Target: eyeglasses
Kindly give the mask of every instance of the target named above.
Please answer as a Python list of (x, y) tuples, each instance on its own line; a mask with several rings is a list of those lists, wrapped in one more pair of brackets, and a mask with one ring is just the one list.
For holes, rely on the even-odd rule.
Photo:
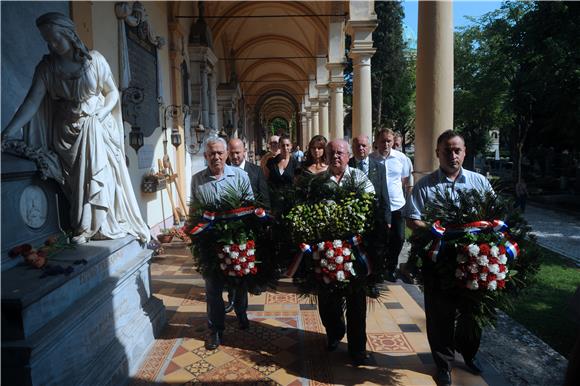
[(268, 144), (273, 145), (278, 144), (278, 142), (277, 141), (273, 141)]

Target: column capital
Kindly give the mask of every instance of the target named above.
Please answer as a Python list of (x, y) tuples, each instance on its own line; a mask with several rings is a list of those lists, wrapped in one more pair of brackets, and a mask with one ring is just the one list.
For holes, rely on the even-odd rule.
[(335, 90), (339, 88), (343, 88), (344, 87), (346, 83), (342, 77), (340, 79), (335, 81), (334, 78), (331, 82), (330, 81), (328, 85), (330, 89)]
[(353, 62), (353, 66), (358, 65), (371, 65), (371, 57), (375, 54), (376, 50), (375, 48), (364, 48), (362, 49), (352, 49), (349, 55)]
[(378, 22), (375, 15), (375, 19), (359, 20), (348, 20), (346, 27), (347, 32), (352, 38), (352, 48), (373, 48), (373, 43), (372, 32), (377, 28)]

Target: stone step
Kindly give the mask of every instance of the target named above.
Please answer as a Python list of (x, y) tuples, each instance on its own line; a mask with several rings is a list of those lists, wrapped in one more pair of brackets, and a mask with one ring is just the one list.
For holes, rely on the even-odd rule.
[[(22, 264), (2, 273), (2, 341), (26, 339), (63, 312), (80, 298), (89, 293), (106, 281), (119, 275), (126, 262), (144, 250), (137, 240), (133, 236), (115, 240), (95, 241), (62, 251), (55, 257), (60, 261), (48, 262), (65, 267), (72, 265), (75, 269), (68, 277), (63, 274), (41, 278), (43, 272)], [(85, 259), (87, 264), (73, 265), (75, 260)]]
[[(151, 251), (143, 250), (132, 256), (126, 253), (136, 248), (130, 243), (112, 254), (124, 257), (120, 262), (114, 263), (110, 256), (103, 257), (101, 261), (112, 262), (113, 272), (84, 296), (78, 296), (76, 301), (38, 330), (25, 339), (2, 343), (3, 373), (17, 384), (75, 384), (104, 384), (95, 381), (108, 379), (107, 384), (114, 379), (126, 379), (129, 374), (137, 369), (143, 357), (154, 340), (154, 333), (163, 326), (165, 319), (163, 304), (159, 299), (151, 297), (149, 263)], [(107, 270), (96, 269), (94, 277)], [(71, 278), (75, 283), (77, 278)]]

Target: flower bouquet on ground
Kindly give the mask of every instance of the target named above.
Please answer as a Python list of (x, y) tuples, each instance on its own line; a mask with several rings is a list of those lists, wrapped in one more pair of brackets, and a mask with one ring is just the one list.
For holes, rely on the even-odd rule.
[(423, 273), (428, 272), (435, 284), (442, 290), (447, 290), (458, 299), (458, 308), (459, 312), (456, 333), (479, 337), (484, 326), (495, 326), (496, 318), (496, 307), (503, 304), (509, 305), (509, 294), (526, 286), (530, 278), (537, 270), (537, 252), (520, 249), (517, 242), (528, 236), (529, 228), (518, 212), (514, 211), (510, 202), (491, 192), (481, 193), (475, 190), (457, 192), (454, 198), (448, 190), (444, 193), (438, 192), (434, 201), (426, 206), (424, 212), (424, 220), (431, 227), (414, 232), (410, 240), (412, 245), (409, 258), (409, 262), (422, 268)]
[(267, 223), (269, 216), (249, 194), (249, 186), (227, 187), (220, 201), (213, 201), (208, 197), (199, 197), (192, 206), (188, 222), (184, 228), (184, 232), (191, 240), (192, 253), (198, 270), (203, 276), (218, 275), (224, 275), (230, 288), (235, 288), (245, 284), (250, 292), (254, 293), (262, 291), (266, 287), (275, 288), (278, 279), (278, 275), (268, 252), (269, 243), (266, 232)]
[(364, 236), (369, 230), (374, 209), (374, 194), (365, 193), (362, 186), (357, 186), (353, 179), (347, 182), (341, 187), (318, 176), (304, 181), (306, 185), (297, 187), (297, 201), (290, 211), (284, 216), (284, 222), (289, 230), (295, 247), (290, 252), (293, 256), (286, 274), (292, 277), (303, 295), (312, 295), (327, 292), (356, 290), (362, 286), (367, 287), (367, 277), (372, 271), (371, 263), (364, 249)]

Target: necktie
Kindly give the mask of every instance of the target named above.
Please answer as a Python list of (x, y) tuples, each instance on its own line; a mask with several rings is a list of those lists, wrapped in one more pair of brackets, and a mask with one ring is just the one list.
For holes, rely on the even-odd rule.
[(358, 166), (359, 170), (363, 171), (366, 174), (364, 162), (365, 161), (361, 160), (358, 162)]

